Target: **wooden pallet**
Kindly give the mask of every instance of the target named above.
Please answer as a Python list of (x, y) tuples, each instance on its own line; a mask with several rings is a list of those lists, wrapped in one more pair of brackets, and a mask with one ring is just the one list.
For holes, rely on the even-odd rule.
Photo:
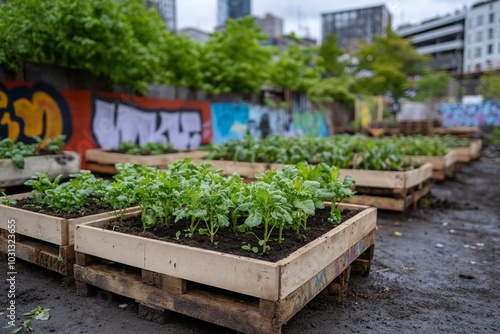
[(379, 209), (386, 210), (403, 212), (411, 207), (415, 208), (419, 200), (430, 192), (431, 186), (430, 178), (423, 182), (408, 189), (397, 189), (356, 187), (356, 194), (350, 198), (345, 200), (347, 203), (371, 206)]
[(407, 156), (407, 158), (420, 161), (420, 163), (430, 163), (432, 166), (432, 178), (435, 180), (441, 181), (448, 177), (452, 177), (454, 174), (454, 166), (457, 159), (457, 155), (455, 151), (451, 150), (444, 156)]
[(108, 151), (101, 149), (90, 149), (85, 152), (85, 158), (88, 169), (96, 173), (107, 174), (116, 174), (118, 170), (113, 166), (117, 163), (135, 163), (151, 167), (166, 168), (169, 163), (189, 157), (193, 159), (200, 159), (208, 153), (201, 151), (190, 151), (157, 155), (152, 155), (144, 156), (127, 154)]
[[(63, 275), (72, 277), (74, 258), (74, 236), (75, 226), (80, 223), (101, 218), (117, 217), (115, 213), (109, 212), (77, 218), (67, 219), (34, 212), (0, 204), (0, 228), (2, 235), (0, 242), (0, 252), (7, 253), (8, 237), (8, 231), (10, 222), (15, 221), (16, 257), (47, 269), (54, 271)], [(6, 197), (10, 200), (14, 200), (29, 197), (31, 193), (24, 193)], [(138, 207), (127, 209), (125, 215), (132, 214), (138, 211)]]
[[(348, 268), (352, 265), (353, 271), (367, 275), (373, 255), (376, 227), (376, 209), (363, 207), (363, 211), (326, 234), (298, 250), (285, 259), (274, 263), (210, 251), (124, 234), (102, 229), (107, 220), (78, 224), (75, 237), (76, 261), (74, 272), (78, 294), (85, 295), (96, 293), (95, 287), (133, 299), (140, 303), (143, 314), (160, 313), (171, 311), (246, 333), (279, 334), (283, 326), (312, 299), (319, 294), (325, 295), (336, 293), (336, 299), (344, 295), (350, 272)], [(361, 207), (339, 204), (345, 208)]]
[(463, 162), (467, 163), (480, 157), (482, 146), (482, 140), (478, 139), (470, 142), (469, 146), (465, 147), (449, 148), (450, 151), (454, 151), (456, 154), (456, 158), (457, 162)]
[(260, 174), (265, 172), (266, 170), (270, 169), (270, 164), (257, 162), (253, 163), (249, 162), (229, 161), (223, 160), (204, 160), (198, 159), (192, 161), (199, 163), (205, 162), (212, 165), (212, 170), (215, 171), (219, 169), (223, 169), (222, 175), (229, 176), (236, 173), (242, 177), (248, 182), (252, 181), (256, 179), (256, 174)]
[(412, 135), (418, 135), (416, 134), (426, 135), (430, 136), (433, 135), (434, 124), (434, 120), (399, 120), (398, 123), (399, 129), (400, 134), (407, 136)]
[(433, 131), (434, 136), (435, 135), (439, 135), (443, 136), (447, 135), (451, 135), (455, 136), (459, 138), (469, 138), (475, 134), (479, 132), (479, 127), (473, 127), (459, 126), (457, 127), (435, 127)]
[[(73, 278), (73, 267), (75, 260), (74, 245), (58, 245), (45, 242), (19, 234), (14, 234), (15, 238), (15, 256), (18, 258), (68, 277), (71, 279)], [(6, 253), (7, 253), (8, 245), (12, 245), (12, 237), (9, 238), (8, 230), (0, 229), (1, 236), (0, 239), (0, 251)]]
[(68, 151), (66, 151), (60, 154), (44, 155), (28, 157), (24, 157), (25, 163), (24, 168), (20, 169), (14, 165), (11, 159), (0, 159), (0, 188), (23, 185), (25, 182), (38, 172), (44, 173), (48, 173), (49, 178), (54, 178), (61, 174), (65, 177), (67, 177), (71, 174), (79, 172), (81, 167), (81, 159), (79, 153)]

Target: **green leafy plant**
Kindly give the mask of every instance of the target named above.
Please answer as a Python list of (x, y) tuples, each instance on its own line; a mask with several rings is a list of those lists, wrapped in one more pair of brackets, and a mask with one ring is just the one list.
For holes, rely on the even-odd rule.
[(44, 321), (48, 320), (50, 317), (49, 310), (51, 309), (45, 309), (39, 306), (37, 306), (37, 307), (29, 312), (23, 314), (23, 321), (22, 325), (21, 325), (12, 331), (11, 330), (11, 334), (15, 334), (19, 333), (24, 330), (27, 332), (30, 332), (34, 330), (31, 326), (31, 320), (35, 320)]
[(157, 143), (149, 142), (143, 145), (138, 145), (130, 141), (120, 141), (119, 151), (122, 151), (127, 154), (134, 155), (158, 155), (167, 153), (171, 153), (176, 151), (172, 143)]
[(56, 138), (48, 139), (44, 144), (40, 137), (33, 137), (34, 143), (28, 144), (21, 142), (14, 142), (9, 138), (5, 138), (0, 141), (0, 159), (12, 159), (13, 164), (20, 169), (24, 169), (25, 161), (23, 158), (36, 155), (43, 151), (56, 154), (61, 153), (61, 149), (65, 144), (65, 136), (60, 136)]

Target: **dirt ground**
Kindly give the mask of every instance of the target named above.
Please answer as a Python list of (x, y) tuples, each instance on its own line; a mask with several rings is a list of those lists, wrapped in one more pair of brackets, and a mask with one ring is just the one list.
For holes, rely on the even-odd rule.
[[(500, 326), (500, 156), (498, 149), (486, 148), (481, 159), (468, 164), (458, 164), (455, 178), (433, 184), (430, 197), (422, 202), (423, 206), (403, 214), (379, 211), (375, 256), (369, 277), (351, 276), (347, 299), (341, 303), (315, 298), (283, 327), (282, 334), (327, 333), (497, 333)], [(101, 290), (96, 297), (76, 297), (75, 287), (63, 284), (60, 276), (17, 259), (16, 303), (19, 325), (21, 314), (40, 306), (50, 309), (50, 319), (46, 321), (32, 321), (33, 333), (209, 333), (236, 333), (230, 330), (180, 315), (174, 315), (167, 324), (161, 325), (138, 318), (138, 307), (134, 301)], [(8, 286), (4, 283), (0, 297), (2, 310), (6, 307)], [(5, 314), (0, 316), (1, 328), (8, 323)], [(0, 266), (7, 273), (7, 262), (2, 256)], [(0, 328), (2, 333), (10, 333), (12, 329)]]

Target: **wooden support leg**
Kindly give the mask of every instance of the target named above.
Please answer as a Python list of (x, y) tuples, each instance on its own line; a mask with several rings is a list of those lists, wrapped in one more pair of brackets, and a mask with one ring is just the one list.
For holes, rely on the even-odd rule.
[(371, 262), (373, 258), (374, 254), (374, 245), (372, 244), (369, 248), (358, 257), (351, 265), (352, 269), (351, 270), (353, 274), (364, 276), (368, 276), (370, 271)]
[[(81, 281), (75, 280), (76, 293), (78, 296), (87, 297), (97, 295), (99, 290), (98, 288)], [(82, 266), (87, 266), (91, 265), (94, 261), (91, 256), (79, 252), (75, 252), (75, 264)]]
[(336, 302), (340, 302), (344, 301), (347, 295), (347, 289), (351, 271), (351, 266), (349, 266), (337, 277), (322, 291), (320, 295), (324, 298), (335, 301)]

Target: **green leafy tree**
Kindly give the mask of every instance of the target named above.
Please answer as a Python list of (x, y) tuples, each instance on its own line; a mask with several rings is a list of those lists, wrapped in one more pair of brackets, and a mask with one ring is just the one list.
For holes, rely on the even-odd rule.
[(117, 1), (111, 0), (88, 0), (84, 1), (62, 0), (10, 0), (0, 7), (0, 46), (0, 64), (12, 72), (20, 72), (21, 63), (25, 61), (88, 70), (96, 75), (110, 78), (113, 82), (130, 85), (145, 92), (146, 83), (163, 82), (165, 74), (167, 41), (169, 34), (162, 20), (153, 9), (146, 9), (142, 0)]
[(322, 70), (319, 67), (315, 66), (314, 59), (317, 52), (317, 48), (302, 48), (294, 44), (290, 44), (278, 57), (273, 63), (269, 70), (270, 76), (270, 83), (277, 86), (294, 91), (300, 91), (305, 92), (311, 87), (318, 82)]
[(256, 91), (266, 82), (273, 49), (260, 45), (267, 38), (256, 24), (253, 18), (249, 17), (236, 20), (229, 20), (224, 31), (214, 33), (208, 42), (203, 46), (203, 50), (201, 58), (201, 67), (206, 90), (213, 95), (221, 94), (231, 92), (248, 93), (252, 93)]
[(409, 42), (398, 36), (395, 32), (388, 28), (386, 31), (386, 35), (377, 37), (375, 42), (371, 44), (361, 43), (361, 47), (356, 55), (358, 62), (357, 71), (358, 79), (355, 86), (358, 92), (373, 95), (382, 95), (390, 92), (396, 101), (403, 96), (405, 89), (408, 85), (408, 77), (414, 75), (422, 74), (427, 66), (427, 58), (417, 53), (416, 49)]
[(485, 99), (500, 100), (500, 76), (493, 73), (495, 72), (486, 72), (481, 78), (481, 82), (479, 88), (479, 92), (483, 97)]
[(336, 101), (348, 104), (354, 104), (355, 96), (351, 89), (354, 82), (354, 78), (347, 74), (343, 75), (338, 77), (331, 77), (325, 78), (317, 82), (317, 84), (309, 88), (308, 95), (312, 102), (319, 104), (326, 103), (330, 103)]
[(337, 43), (337, 35), (328, 35), (321, 45), (318, 52), (319, 57), (318, 61), (318, 65), (323, 69), (323, 76), (329, 77), (338, 76), (344, 74), (347, 66), (346, 62), (342, 61), (341, 59), (344, 53)]
[(415, 101), (419, 101), (423, 102), (428, 101), (434, 101), (447, 96), (447, 92), (449, 84), (451, 80), (450, 75), (445, 72), (431, 72), (429, 69), (416, 83), (417, 90), (417, 94), (414, 98)]

